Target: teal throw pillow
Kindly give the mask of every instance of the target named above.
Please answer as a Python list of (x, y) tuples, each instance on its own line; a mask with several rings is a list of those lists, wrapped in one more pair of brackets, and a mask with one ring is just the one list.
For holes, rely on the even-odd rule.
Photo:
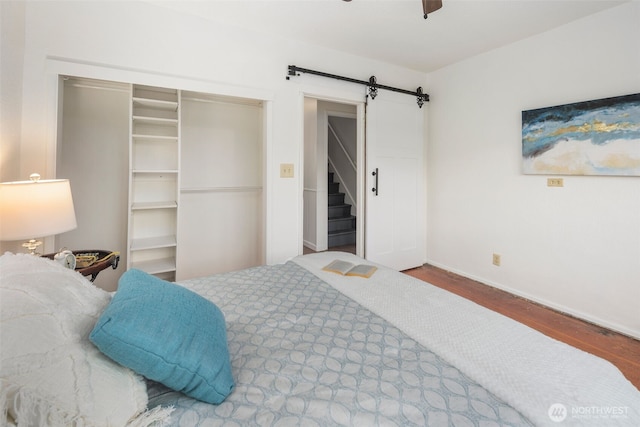
[(207, 403), (219, 404), (230, 394), (234, 387), (227, 341), (225, 320), (221, 311), (214, 303), (183, 287), (160, 279), (136, 269), (126, 271), (120, 279), (117, 291), (90, 334), (90, 339), (102, 352), (113, 360), (147, 378), (161, 383), (170, 388)]

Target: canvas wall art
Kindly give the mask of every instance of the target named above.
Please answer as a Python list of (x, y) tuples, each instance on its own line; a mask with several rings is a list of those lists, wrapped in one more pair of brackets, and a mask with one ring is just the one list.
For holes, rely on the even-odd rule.
[(522, 111), (522, 142), (523, 174), (568, 175), (599, 175), (640, 176), (640, 94), (635, 94)]

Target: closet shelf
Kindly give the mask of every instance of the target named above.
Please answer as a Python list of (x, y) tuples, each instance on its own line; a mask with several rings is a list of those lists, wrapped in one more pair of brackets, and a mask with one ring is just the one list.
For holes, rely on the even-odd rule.
[(144, 124), (158, 125), (165, 126), (177, 126), (178, 120), (173, 118), (153, 117), (149, 116), (135, 115), (132, 118), (134, 122)]
[(147, 98), (133, 97), (133, 106), (136, 107), (152, 108), (157, 109), (172, 111), (177, 111), (178, 107), (178, 101), (170, 101), (155, 99)]
[(165, 209), (172, 209), (177, 208), (177, 201), (160, 201), (158, 202), (137, 202), (132, 204), (131, 209), (132, 211), (138, 210), (142, 210)]
[(132, 138), (134, 141), (137, 140), (160, 141), (158, 142), (177, 142), (179, 137), (175, 136), (153, 135), (147, 134), (132, 134)]
[(209, 193), (248, 192), (259, 192), (263, 190), (263, 186), (235, 186), (233, 187), (184, 187), (180, 189), (180, 193)]
[(178, 170), (174, 169), (134, 169), (132, 172), (135, 174), (178, 174)]
[(165, 259), (160, 259), (148, 261), (132, 262), (131, 267), (144, 271), (150, 274), (157, 274), (170, 272), (174, 272), (176, 269), (176, 263), (175, 258), (163, 258)]
[(171, 247), (175, 247), (177, 244), (176, 236), (174, 234), (170, 236), (163, 236), (146, 238), (132, 239), (131, 244), (131, 250), (134, 251), (154, 249)]

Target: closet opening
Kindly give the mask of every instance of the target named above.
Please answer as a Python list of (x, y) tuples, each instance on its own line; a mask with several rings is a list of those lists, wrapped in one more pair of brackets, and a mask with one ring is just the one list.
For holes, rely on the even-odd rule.
[(121, 252), (120, 268), (103, 272), (96, 280), (98, 286), (108, 290), (115, 290), (119, 276), (129, 268), (138, 268), (167, 280), (180, 280), (265, 264), (266, 257), (264, 201), (265, 102), (259, 100), (201, 92), (75, 77), (60, 76), (59, 80), (58, 115), (56, 154), (56, 176), (70, 179), (78, 225), (77, 229), (57, 237), (54, 245), (71, 249), (102, 249)]

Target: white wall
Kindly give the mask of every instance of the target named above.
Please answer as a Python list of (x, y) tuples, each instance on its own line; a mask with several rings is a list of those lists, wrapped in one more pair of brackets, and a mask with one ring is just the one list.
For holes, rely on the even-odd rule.
[[(362, 101), (365, 87), (307, 75), (286, 80), (287, 66), (291, 64), (362, 79), (374, 74), (382, 84), (400, 87), (417, 87), (424, 83), (424, 74), (326, 49), (301, 44), (290, 38), (272, 38), (220, 24), (215, 24), (142, 2), (131, 1), (83, 2), (73, 1), (39, 2), (27, 1), (24, 13), (24, 49), (17, 47), (16, 56), (24, 56), (20, 117), (12, 119), (1, 117), (0, 124), (20, 126), (21, 156), (12, 153), (6, 161), (20, 163), (19, 171), (5, 179), (23, 179), (26, 172), (38, 171), (45, 177), (55, 176), (55, 161), (57, 73), (116, 81), (123, 81), (268, 100), (265, 119), (268, 124), (265, 184), (267, 191), (267, 263), (281, 262), (302, 251), (302, 184), (299, 176), (302, 154), (303, 92), (331, 98)], [(294, 163), (295, 179), (279, 179), (279, 163)], [(20, 12), (2, 5), (2, 20), (22, 18)]]
[[(640, 177), (601, 177), (565, 176), (563, 189), (546, 187), (546, 176), (521, 175), (521, 111), (536, 108), (640, 92), (640, 2), (635, 1), (442, 69), (430, 75), (428, 170), (428, 255), (429, 262), (637, 337), (640, 331)], [(492, 266), (492, 252), (502, 255), (502, 267)]]
[[(23, 61), (25, 37), (24, 27), (25, 15), (25, 5), (21, 2), (13, 2), (0, 1), (0, 182), (12, 181), (17, 179), (26, 180), (30, 174), (20, 174), (21, 131), (22, 89)], [(0, 247), (0, 253), (7, 251), (17, 252), (24, 251), (19, 242), (1, 242)]]
[(20, 2), (0, 2), (0, 115), (2, 122), (0, 129), (0, 182), (11, 180), (14, 176), (19, 175), (20, 160), (21, 96), (24, 46), (24, 23), (25, 5)]

